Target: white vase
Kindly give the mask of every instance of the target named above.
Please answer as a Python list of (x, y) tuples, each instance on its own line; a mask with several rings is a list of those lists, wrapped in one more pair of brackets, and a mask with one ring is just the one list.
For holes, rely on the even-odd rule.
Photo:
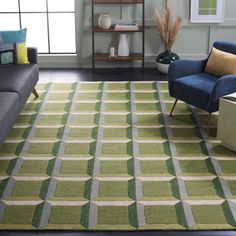
[(129, 56), (129, 48), (127, 40), (127, 36), (126, 34), (122, 34), (121, 33), (119, 42), (118, 47), (118, 56), (124, 57)]

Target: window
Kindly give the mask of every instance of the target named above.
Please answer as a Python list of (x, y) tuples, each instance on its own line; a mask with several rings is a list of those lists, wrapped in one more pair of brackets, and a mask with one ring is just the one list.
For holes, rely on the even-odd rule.
[(39, 53), (54, 54), (58, 53), (65, 54), (76, 53), (75, 24), (75, 9), (74, 0), (6, 0), (0, 0), (0, 30), (12, 30), (27, 27), (27, 45), (37, 47)]

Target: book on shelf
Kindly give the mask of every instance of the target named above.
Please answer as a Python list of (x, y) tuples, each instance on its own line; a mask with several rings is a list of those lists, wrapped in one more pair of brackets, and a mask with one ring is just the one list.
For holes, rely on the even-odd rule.
[(119, 24), (115, 24), (115, 25), (114, 29), (117, 30), (137, 30), (139, 29), (138, 24), (134, 23), (121, 23)]

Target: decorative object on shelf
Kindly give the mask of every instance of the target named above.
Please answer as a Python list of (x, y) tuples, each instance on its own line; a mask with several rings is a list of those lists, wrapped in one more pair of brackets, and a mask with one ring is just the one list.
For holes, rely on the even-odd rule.
[(107, 13), (102, 13), (104, 14), (100, 14), (98, 18), (98, 26), (103, 29), (109, 29), (111, 26), (111, 18), (109, 14)]
[(136, 23), (127, 24), (123, 23), (125, 24), (116, 24), (114, 29), (117, 30), (125, 30), (123, 31), (127, 30), (131, 30), (130, 31), (134, 30), (134, 31), (139, 29), (138, 24)]
[(125, 34), (120, 34), (120, 38), (118, 46), (118, 56), (124, 57), (129, 56), (129, 48), (127, 40), (127, 35)]
[(115, 51), (115, 47), (111, 46), (109, 50), (109, 57), (112, 58), (116, 57)]
[(177, 35), (181, 28), (182, 22), (182, 17), (178, 16), (177, 15), (176, 20), (173, 20), (173, 12), (172, 5), (168, 4), (164, 13), (163, 17), (161, 17), (157, 9), (155, 9), (154, 16), (154, 18), (156, 25), (157, 30), (164, 44), (164, 48), (165, 48), (164, 52), (158, 55), (156, 59), (156, 62), (158, 70), (163, 73), (166, 74), (168, 73), (169, 64), (175, 60), (179, 60), (179, 56), (175, 53), (172, 52), (171, 49), (173, 45), (176, 40)]
[(190, 21), (193, 23), (218, 23), (223, 22), (224, 18), (224, 0), (191, 0), (191, 14)]

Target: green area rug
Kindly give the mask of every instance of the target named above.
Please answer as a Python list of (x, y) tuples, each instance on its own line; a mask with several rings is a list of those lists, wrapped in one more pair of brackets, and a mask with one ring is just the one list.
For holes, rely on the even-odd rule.
[(70, 84), (61, 84), (51, 83), (38, 85), (39, 99), (35, 100), (31, 97), (22, 112), (6, 142), (0, 151), (0, 229), (47, 229), (88, 230), (183, 230), (236, 229), (236, 154), (222, 147), (216, 137), (217, 113), (212, 116), (210, 132), (206, 133), (207, 113), (180, 102), (175, 109), (174, 118), (170, 118), (168, 114), (173, 104), (173, 99), (168, 96), (168, 86), (166, 82), (82, 82)]

